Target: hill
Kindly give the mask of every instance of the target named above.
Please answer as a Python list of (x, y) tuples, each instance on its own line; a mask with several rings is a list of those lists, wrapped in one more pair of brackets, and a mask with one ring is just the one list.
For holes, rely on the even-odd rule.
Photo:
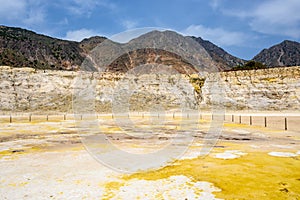
[[(78, 70), (89, 52), (102, 42), (113, 42), (102, 36), (96, 36), (85, 39), (80, 42), (64, 40), (55, 38), (40, 34), (24, 29), (4, 26), (0, 26), (0, 65), (6, 65), (14, 67), (30, 67), (38, 69), (73, 70)], [(138, 50), (134, 50), (118, 57), (114, 62), (108, 64), (107, 70), (113, 72), (125, 72), (137, 65), (145, 64), (154, 62), (161, 64), (173, 65), (181, 73), (192, 73), (196, 71), (188, 62), (175, 53), (169, 52), (163, 49), (151, 49), (143, 48)], [(285, 66), (293, 66), (300, 65), (300, 43), (286, 40), (279, 44), (263, 50), (253, 58), (253, 60), (264, 64), (268, 67)], [(247, 61), (236, 57), (230, 54), (223, 49), (210, 42), (199, 37), (185, 36), (200, 44), (200, 51), (207, 52), (210, 58), (211, 64), (216, 65), (220, 71), (229, 71), (233, 69), (237, 66), (243, 66)], [(173, 36), (175, 40), (183, 36), (171, 31), (167, 31), (161, 32), (157, 31), (153, 31), (132, 40), (125, 44), (113, 43), (116, 47), (124, 48), (124, 46), (141, 45), (147, 45), (152, 40), (157, 37), (172, 38)]]
[(80, 65), (84, 58), (83, 50), (82, 49), (77, 42), (69, 41), (58, 39), (35, 33), (36, 32), (25, 30), (26, 29), (8, 27), (4, 26), (0, 26), (0, 65), (8, 65), (14, 67), (30, 67), (40, 69), (58, 69), (71, 70), (76, 69)]
[(266, 49), (263, 50), (252, 59), (255, 61), (260, 62), (264, 64), (268, 67), (285, 66), (299, 66), (300, 64), (300, 43), (293, 41), (286, 40), (278, 44)]
[(230, 54), (223, 49), (210, 42), (211, 41), (204, 40), (200, 37), (195, 37), (191, 36), (191, 37), (204, 47), (207, 52), (209, 53), (213, 60), (219, 64), (224, 66), (224, 69), (229, 70), (234, 67), (236, 66), (245, 64), (246, 61), (242, 59), (236, 57)]
[[(19, 28), (0, 26), (0, 65), (8, 65), (14, 67), (30, 67), (38, 69), (72, 70), (77, 70), (80, 66), (89, 52), (107, 38), (98, 36), (85, 39), (80, 42), (63, 40), (35, 33), (35, 32)], [(108, 67), (111, 71), (125, 72), (133, 66), (129, 67), (130, 63), (135, 65), (144, 63), (153, 60), (156, 54), (161, 56), (160, 63), (175, 64), (177, 69), (183, 73), (190, 73), (195, 71), (183, 61), (183, 69), (179, 69), (180, 59), (177, 55), (161, 50), (141, 49), (122, 56)], [(237, 58), (227, 53), (227, 52), (213, 44), (200, 38), (190, 37), (199, 43), (209, 54), (212, 58), (213, 62), (217, 63), (219, 70), (227, 70), (234, 66), (243, 62), (243, 60)], [(174, 32), (169, 31), (163, 32), (154, 31), (145, 37), (155, 37), (159, 34), (163, 34), (167, 37), (175, 36)], [(140, 37), (135, 40), (129, 42), (138, 44), (144, 37)], [(123, 44), (115, 44), (121, 46)]]
[[(101, 44), (99, 49), (98, 47), (96, 55), (101, 54), (101, 58), (93, 58), (98, 61), (102, 59), (101, 66), (107, 67), (103, 70), (110, 71), (121, 72), (123, 73), (135, 68), (137, 66), (142, 66), (146, 64), (153, 64), (160, 65), (161, 73), (164, 66), (168, 66), (180, 73), (185, 74), (197, 73), (198, 71), (209, 70), (215, 70), (216, 65), (220, 71), (225, 71), (225, 65), (219, 65), (209, 56), (204, 47), (192, 38), (187, 38), (173, 31), (152, 31), (131, 40), (127, 43), (121, 44), (108, 40)], [(139, 73), (152, 73), (155, 68), (153, 68), (149, 71), (145, 71), (146, 69), (138, 68), (140, 69), (134, 69), (139, 71)], [(106, 62), (113, 57), (112, 62)]]

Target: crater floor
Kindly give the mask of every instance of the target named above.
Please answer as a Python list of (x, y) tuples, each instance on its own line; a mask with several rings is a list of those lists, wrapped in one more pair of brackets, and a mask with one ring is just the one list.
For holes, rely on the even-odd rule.
[[(4, 120), (0, 121), (0, 199), (300, 199), (300, 131), (289, 131), (225, 122), (222, 126), (222, 133), (213, 137), (208, 137), (214, 124), (209, 120), (202, 119), (195, 125), (191, 119), (170, 116), (160, 120), (145, 116), (131, 117), (132, 124), (118, 124), (116, 119), (109, 115), (102, 115), (94, 119), (85, 119), (78, 121), (71, 119), (53, 118), (46, 121), (44, 117), (36, 117), (30, 122), (21, 120), (10, 123)], [(118, 150), (131, 154), (146, 155), (157, 152), (162, 149), (169, 148), (171, 152), (185, 146), (183, 153), (167, 165), (141, 171), (137, 167), (133, 173), (124, 173), (114, 170), (114, 166), (106, 166), (97, 160), (95, 149), (100, 153), (110, 153), (108, 147), (100, 142), (90, 143), (86, 138), (98, 136), (99, 132), (79, 129), (92, 122), (97, 122), (97, 130), (106, 136), (106, 141)], [(111, 153), (111, 159), (120, 159), (119, 164), (126, 161), (119, 158), (117, 154)], [(141, 165), (138, 159), (129, 163), (134, 167)], [(158, 160), (164, 155), (158, 155)]]

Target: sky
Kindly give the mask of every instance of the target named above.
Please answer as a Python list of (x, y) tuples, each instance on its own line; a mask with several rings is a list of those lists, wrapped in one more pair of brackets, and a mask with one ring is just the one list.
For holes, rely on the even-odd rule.
[(42, 0), (0, 0), (0, 25), (25, 28), (36, 32), (54, 37), (71, 40), (79, 41), (85, 38), (97, 35), (110, 37), (116, 34), (133, 29), (148, 27), (154, 27), (174, 30), (184, 35), (189, 35), (199, 37), (210, 41), (235, 56), (248, 60), (252, 58), (263, 49), (286, 40), (300, 41), (300, 0), (181, 0), (126, 0), (54, 0), (50, 1)]

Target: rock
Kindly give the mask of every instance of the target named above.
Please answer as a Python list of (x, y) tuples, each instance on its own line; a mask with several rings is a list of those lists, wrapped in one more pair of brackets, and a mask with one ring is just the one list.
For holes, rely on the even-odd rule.
[[(11, 68), (4, 66), (0, 68), (0, 110), (12, 112), (35, 112), (39, 111), (58, 112), (73, 112), (73, 107), (79, 100), (74, 94), (74, 90), (81, 88), (82, 93), (81, 97), (87, 97), (91, 95), (87, 89), (95, 92), (89, 99), (95, 106), (87, 104), (89, 101), (83, 101), (81, 107), (85, 109), (88, 105), (93, 110), (99, 112), (112, 112), (112, 104), (117, 108), (123, 108), (125, 105), (131, 111), (149, 110), (153, 109), (157, 111), (162, 109), (166, 110), (177, 109), (183, 107), (191, 109), (196, 109), (200, 106), (201, 109), (209, 109), (213, 107), (222, 105), (231, 110), (245, 109), (260, 110), (291, 110), (295, 111), (300, 109), (300, 67), (277, 68), (258, 70), (212, 73), (200, 73), (197, 75), (192, 75), (176, 74), (172, 75), (160, 74), (144, 74), (139, 76), (124, 74), (87, 72), (51, 71), (37, 70), (29, 68)], [(79, 72), (82, 80), (78, 82)]]

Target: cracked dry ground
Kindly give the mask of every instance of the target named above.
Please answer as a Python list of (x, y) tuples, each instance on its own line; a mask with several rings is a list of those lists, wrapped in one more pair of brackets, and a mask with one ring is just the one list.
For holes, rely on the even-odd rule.
[[(180, 129), (180, 125), (184, 120), (177, 118), (164, 119), (166, 123), (151, 127), (147, 118), (139, 118), (133, 119), (136, 129), (124, 128), (120, 129), (110, 116), (103, 116), (98, 119), (102, 131), (107, 135), (107, 139), (118, 148), (133, 153), (149, 153), (165, 147), (176, 137), (183, 138), (188, 135), (193, 137), (193, 141), (184, 155), (168, 166), (127, 174), (120, 173), (106, 167), (95, 160), (85, 149), (81, 141), (81, 136), (75, 127), (75, 122), (71, 120), (54, 120), (47, 122), (40, 121), (7, 123), (1, 121), (0, 130), (0, 199), (300, 199), (300, 132), (294, 131), (286, 131), (245, 125), (224, 123), (223, 131), (208, 155), (201, 154), (207, 133), (211, 124), (201, 119), (198, 130), (188, 130)], [(138, 135), (137, 130), (147, 132), (147, 134)], [(128, 134), (120, 134), (125, 130)], [(100, 143), (97, 148), (101, 148)]]

